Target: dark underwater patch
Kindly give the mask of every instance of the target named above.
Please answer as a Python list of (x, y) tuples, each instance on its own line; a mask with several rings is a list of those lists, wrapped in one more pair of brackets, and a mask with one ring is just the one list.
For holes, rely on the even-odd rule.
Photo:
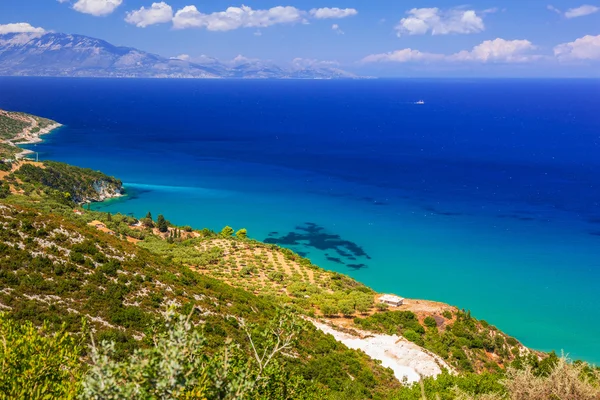
[(443, 211), (439, 210), (434, 207), (430, 206), (422, 206), (422, 209), (428, 212), (432, 213), (436, 215), (449, 216), (461, 216), (465, 214), (460, 212)]
[(593, 224), (600, 224), (600, 216), (592, 216), (587, 218), (587, 222)]
[(503, 218), (514, 219), (522, 221), (532, 221), (536, 220), (536, 218), (527, 216), (523, 216), (516, 214), (500, 214), (496, 216), (499, 218)]
[(355, 270), (359, 270), (362, 269), (367, 268), (367, 265), (363, 264), (347, 264), (347, 267)]
[(390, 204), (390, 203), (386, 201), (380, 200), (370, 197), (363, 197), (360, 199), (376, 206), (386, 206)]
[[(340, 235), (326, 232), (324, 228), (313, 222), (305, 222), (307, 223), (295, 227), (294, 231), (275, 237), (275, 235), (269, 237), (264, 240), (265, 243), (274, 244), (290, 248), (294, 248), (296, 246), (304, 248), (311, 248), (323, 251), (327, 259), (332, 262), (346, 265), (360, 258), (371, 259), (361, 246), (354, 242), (342, 239)], [(355, 263), (353, 268), (362, 268), (367, 267), (363, 264), (359, 264)]]

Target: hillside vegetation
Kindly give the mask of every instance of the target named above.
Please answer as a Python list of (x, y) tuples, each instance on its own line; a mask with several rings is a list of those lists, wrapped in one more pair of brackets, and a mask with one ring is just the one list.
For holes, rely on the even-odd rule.
[(15, 144), (22, 140), (30, 140), (41, 133), (46, 133), (43, 130), (57, 124), (56, 122), (45, 118), (18, 112), (9, 112), (0, 109), (0, 160), (13, 158), (22, 151)]
[[(46, 323), (49, 331), (63, 330), (79, 336), (86, 320), (96, 341), (109, 340), (114, 342), (117, 359), (136, 349), (152, 346), (153, 331), (164, 329), (159, 312), (168, 304), (174, 304), (179, 311), (188, 314), (193, 308), (192, 321), (202, 327), (207, 354), (219, 351), (230, 339), (238, 344), (248, 363), (253, 352), (239, 321), (243, 319), (249, 324), (256, 324), (258, 330), (267, 326), (277, 314), (280, 304), (197, 273), (180, 264), (170, 262), (116, 236), (104, 233), (80, 221), (34, 209), (10, 204), (11, 200), (27, 202), (23, 195), (13, 195), (0, 206), (0, 308), (5, 310), (7, 318), (20, 324), (33, 323), (36, 327)], [(289, 375), (328, 391), (331, 396), (343, 398), (386, 398), (400, 386), (391, 373), (363, 354), (348, 349), (299, 318), (295, 324), (304, 331), (288, 355), (281, 355), (280, 363)], [(72, 213), (71, 207), (49, 201), (45, 204), (59, 213)]]
[[(97, 181), (109, 179), (100, 173), (48, 161), (42, 164), (10, 165), (9, 172), (0, 176), (4, 190), (0, 203), (0, 393), (0, 398), (167, 399), (522, 399), (600, 399), (599, 371), (581, 363), (569, 363), (553, 354), (534, 353), (484, 321), (475, 320), (468, 312), (449, 306), (434, 307), (425, 302), (408, 301), (405, 306), (390, 308), (377, 304), (378, 293), (346, 276), (324, 270), (289, 250), (247, 239), (247, 232), (226, 227), (220, 232), (171, 225), (163, 215), (139, 219), (81, 209), (75, 201), (91, 199)], [(404, 387), (390, 371), (361, 352), (352, 350), (316, 329), (305, 317), (318, 318), (342, 329), (400, 335), (444, 359), (457, 370)]]
[(66, 203), (72, 202), (79, 203), (97, 201), (121, 195), (123, 191), (121, 181), (97, 171), (75, 167), (62, 163), (47, 161), (40, 164), (24, 163), (11, 175), (17, 188), (26, 191), (38, 190), (59, 192), (63, 197)]

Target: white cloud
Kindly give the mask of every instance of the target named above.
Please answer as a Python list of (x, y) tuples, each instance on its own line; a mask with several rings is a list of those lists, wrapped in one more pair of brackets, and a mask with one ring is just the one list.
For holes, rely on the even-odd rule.
[(552, 5), (547, 5), (547, 9), (556, 13), (569, 19), (585, 16), (596, 13), (596, 12), (600, 11), (600, 7), (595, 6), (591, 5), (583, 5), (579, 7), (569, 9), (563, 13), (560, 9), (557, 8)]
[(15, 23), (3, 24), (5, 25), (0, 24), (0, 34), (15, 33), (43, 33), (46, 31), (40, 27), (34, 27), (28, 23), (20, 22), (22, 23)]
[(547, 9), (560, 15), (562, 15), (562, 11), (554, 6), (553, 5), (549, 5), (548, 4)]
[(600, 60), (600, 35), (596, 36), (586, 35), (585, 37), (579, 38), (572, 42), (560, 44), (554, 47), (554, 55), (560, 60)]
[(123, 0), (79, 0), (73, 5), (73, 9), (79, 12), (89, 14), (96, 16), (104, 16), (110, 14), (118, 7), (122, 4)]
[(128, 12), (125, 21), (138, 27), (146, 27), (150, 25), (170, 22), (173, 18), (173, 10), (171, 6), (164, 2), (153, 3), (151, 7), (147, 9), (143, 6), (139, 10)]
[(180, 55), (173, 57), (171, 57), (171, 59), (176, 60), (189, 61), (191, 57), (187, 54), (180, 54)]
[(427, 61), (440, 60), (444, 58), (444, 55), (431, 53), (425, 53), (409, 48), (386, 53), (369, 55), (362, 60), (363, 63), (392, 62), (403, 63), (421, 61)]
[(470, 51), (462, 51), (449, 57), (450, 60), (463, 61), (495, 62), (514, 63), (531, 61), (540, 58), (536, 55), (529, 53), (536, 48), (529, 40), (507, 40), (499, 38), (494, 40), (487, 40), (476, 46)]
[(358, 11), (352, 8), (341, 9), (336, 7), (337, 8), (324, 8), (314, 9), (310, 10), (310, 15), (317, 19), (335, 19), (344, 18), (357, 15)]
[(438, 8), (414, 8), (407, 12), (409, 16), (400, 20), (395, 29), (399, 37), (404, 34), (415, 35), (422, 35), (431, 32), (432, 35), (459, 34), (468, 34), (482, 32), (485, 28), (483, 20), (474, 10), (451, 9), (443, 11)]
[(63, 3), (70, 1), (68, 0), (57, 0), (58, 2), (62, 4)]
[(584, 16), (592, 14), (597, 12), (600, 11), (600, 7), (595, 6), (591, 5), (582, 5), (582, 6), (575, 8), (570, 9), (565, 12), (565, 17), (570, 19)]
[(331, 28), (333, 31), (340, 35), (344, 35), (345, 33), (340, 27), (338, 24), (333, 24)]
[(485, 41), (478, 45), (469, 51), (465, 50), (454, 54), (448, 55), (422, 52), (418, 50), (408, 48), (387, 53), (369, 55), (362, 60), (363, 63), (392, 62), (402, 63), (415, 62), (423, 62), (442, 61), (451, 62), (510, 63), (534, 61), (540, 58), (540, 56), (529, 53), (536, 48), (529, 40), (505, 40), (497, 37), (497, 39)]
[(173, 19), (173, 25), (175, 29), (198, 28), (205, 28), (211, 31), (227, 31), (240, 28), (261, 27), (266, 27), (278, 24), (286, 24), (305, 22), (304, 12), (294, 7), (289, 6), (285, 7), (281, 6), (274, 7), (266, 10), (255, 10), (248, 6), (236, 7), (229, 7), (225, 11), (208, 14), (201, 13), (195, 6), (187, 6), (182, 9), (177, 11)]

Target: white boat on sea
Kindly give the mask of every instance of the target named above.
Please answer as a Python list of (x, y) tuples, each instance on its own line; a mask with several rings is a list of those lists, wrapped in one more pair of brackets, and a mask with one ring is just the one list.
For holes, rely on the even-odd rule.
[(420, 100), (416, 102), (413, 104), (422, 105), (426, 103), (422, 100)]

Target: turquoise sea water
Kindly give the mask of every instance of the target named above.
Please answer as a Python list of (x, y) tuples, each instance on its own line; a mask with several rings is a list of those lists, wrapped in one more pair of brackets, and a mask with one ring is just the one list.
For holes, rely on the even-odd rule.
[[(600, 309), (597, 297), (600, 280), (599, 138), (600, 121), (596, 115), (600, 102), (598, 81), (463, 81), (271, 82), (125, 81), (0, 79), (5, 90), (0, 94), (0, 107), (45, 115), (67, 125), (33, 148), (44, 159), (53, 159), (102, 170), (124, 179), (128, 197), (96, 205), (97, 209), (140, 216), (161, 213), (175, 223), (220, 230), (224, 225), (248, 229), (250, 236), (288, 246), (325, 268), (345, 273), (380, 291), (447, 302), (469, 310), (535, 349), (565, 351), (572, 357), (600, 363)], [(44, 96), (23, 96), (31, 86)], [(423, 98), (424, 106), (413, 104)]]

